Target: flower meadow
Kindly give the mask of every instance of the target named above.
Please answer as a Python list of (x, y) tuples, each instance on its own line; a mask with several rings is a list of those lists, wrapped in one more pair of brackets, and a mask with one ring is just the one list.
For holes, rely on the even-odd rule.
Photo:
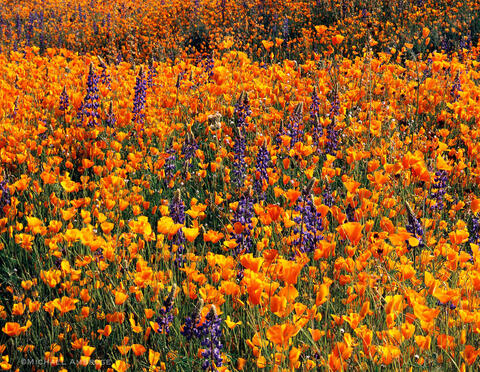
[(0, 369), (18, 371), (242, 371), (478, 370), (480, 361), (480, 101), (480, 4), (476, 1), (268, 1), (198, 0), (190, 1), (0, 1)]

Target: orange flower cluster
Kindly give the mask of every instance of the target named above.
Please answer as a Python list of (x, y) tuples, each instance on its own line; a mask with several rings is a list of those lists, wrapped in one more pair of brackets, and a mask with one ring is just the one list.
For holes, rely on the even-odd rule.
[[(0, 31), (12, 33), (0, 55), (0, 362), (1, 370), (68, 370), (72, 368), (109, 371), (214, 370), (223, 371), (252, 370), (289, 371), (369, 369), (477, 369), (479, 361), (480, 303), (480, 217), (479, 48), (474, 46), (475, 21), (457, 15), (478, 5), (468, 1), (448, 10), (457, 17), (459, 32), (470, 26), (471, 33), (457, 40), (453, 29), (441, 34), (427, 21), (447, 11), (419, 1), (407, 8), (358, 8), (347, 0), (341, 10), (317, 1), (314, 8), (304, 2), (270, 3), (195, 2), (193, 7), (186, 3), (79, 2), (75, 8), (45, 0), (41, 14), (34, 2), (17, 5), (18, 28), (12, 28), (13, 16), (1, 18)], [(393, 11), (419, 19), (418, 33), (402, 44), (387, 32), (396, 26), (408, 30), (405, 18), (391, 19)], [(217, 39), (215, 48), (203, 44), (200, 28), (191, 31), (192, 39), (182, 39), (191, 19), (226, 37)], [(112, 50), (100, 35), (104, 33), (137, 46), (116, 46), (127, 59), (121, 62), (106, 57)], [(351, 43), (355, 27), (363, 27), (365, 47), (355, 53)], [(69, 49), (53, 47), (51, 36), (54, 26), (65, 42)], [(289, 17), (273, 35), (268, 28), (286, 10)], [(242, 42), (236, 44), (233, 14), (242, 25)], [(143, 57), (161, 52), (167, 62), (143, 61)], [(296, 60), (287, 58), (300, 53), (300, 41), (313, 49)], [(335, 22), (322, 19), (318, 9), (330, 9)], [(205, 53), (189, 58), (187, 42)], [(445, 48), (430, 52), (428, 44), (446, 42)], [(305, 19), (314, 20), (310, 28), (295, 28)], [(314, 43), (325, 45), (322, 53), (313, 51)], [(381, 44), (400, 49), (376, 49)], [(250, 24), (258, 12), (264, 17)]]

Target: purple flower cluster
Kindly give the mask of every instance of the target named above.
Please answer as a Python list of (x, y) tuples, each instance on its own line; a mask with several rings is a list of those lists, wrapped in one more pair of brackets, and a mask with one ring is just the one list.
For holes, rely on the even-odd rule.
[[(181, 224), (185, 224), (185, 207), (182, 199), (181, 198), (180, 190), (176, 190), (175, 194), (170, 203), (169, 208), (170, 216), (175, 223)], [(185, 246), (184, 248), (185, 240), (184, 232), (180, 229), (175, 236), (172, 242), (172, 246), (174, 243), (177, 247), (176, 254), (176, 262), (179, 267), (183, 266), (184, 260)]]
[(192, 313), (191, 316), (187, 316), (185, 319), (185, 323), (182, 330), (181, 329), (181, 334), (186, 337), (187, 340), (190, 340), (194, 338), (200, 338), (200, 332), (198, 327), (200, 320), (201, 310), (203, 307), (203, 301), (204, 300), (200, 299), (199, 304)]
[(0, 189), (1, 193), (0, 202), (0, 216), (4, 216), (4, 207), (11, 204), (11, 196), (9, 188), (7, 186), (7, 182), (4, 180), (0, 182)]
[(233, 147), (234, 157), (234, 166), (232, 171), (234, 178), (235, 184), (239, 187), (243, 187), (244, 183), (246, 171), (247, 166), (245, 160), (246, 144), (246, 140), (240, 129), (237, 129)]
[(195, 154), (196, 150), (199, 148), (196, 140), (195, 137), (191, 131), (188, 131), (181, 151), (183, 156), (184, 156), (185, 167), (185, 171), (187, 171), (191, 164), (191, 160)]
[(201, 339), (201, 346), (205, 349), (202, 353), (204, 360), (202, 364), (202, 369), (205, 371), (217, 371), (217, 367), (222, 366), (223, 358), (222, 360), (221, 351), (223, 346), (221, 342), (222, 332), (222, 319), (217, 314), (215, 306), (213, 304), (207, 316), (204, 323), (199, 327), (199, 331)]
[[(413, 212), (413, 211), (407, 202), (407, 214), (408, 222), (406, 226), (406, 230), (414, 237), (419, 240), (419, 244), (418, 247), (423, 249), (424, 245), (423, 238), (424, 232), (420, 222)], [(413, 247), (407, 242), (407, 246), (409, 250)]]
[(263, 184), (264, 180), (268, 185), (269, 177), (267, 172), (267, 168), (269, 164), (270, 160), (270, 155), (265, 143), (259, 148), (257, 156), (256, 163), (256, 170), (253, 184), (253, 188), (256, 193), (260, 199), (264, 198)]
[(66, 89), (65, 85), (60, 96), (59, 103), (59, 108), (60, 110), (65, 112), (68, 109), (69, 105), (69, 97), (66, 90)]
[(211, 78), (213, 76), (214, 60), (212, 55), (211, 54), (207, 54), (203, 56), (202, 57), (202, 65), (205, 70), (206, 74), (207, 74), (208, 78)]
[(250, 108), (248, 96), (246, 92), (242, 92), (237, 103), (236, 104), (234, 110), (234, 115), (236, 119), (236, 124), (238, 128), (240, 128), (244, 129), (246, 125), (246, 118), (251, 115), (251, 110)]
[(115, 115), (113, 111), (113, 105), (110, 101), (109, 110), (107, 114), (106, 121), (107, 128), (108, 127), (114, 128), (116, 123), (116, 119)]
[(320, 101), (317, 92), (315, 87), (311, 95), (312, 102), (310, 108), (310, 124), (313, 130), (313, 138), (315, 143), (318, 143), (319, 139), (323, 136), (323, 128), (318, 119), (319, 111), (319, 107)]
[(444, 207), (444, 196), (445, 196), (448, 183), (448, 173), (444, 170), (438, 170), (435, 174), (434, 183), (432, 186), (433, 191), (430, 194), (430, 198), (435, 199), (435, 204), (431, 206), (431, 210), (442, 210)]
[(175, 148), (171, 147), (167, 150), (167, 154), (169, 155), (165, 161), (164, 167), (165, 173), (165, 178), (170, 181), (173, 177), (175, 173), (176, 167), (175, 160), (176, 162), (176, 153)]
[(99, 83), (100, 83), (104, 85), (110, 90), (111, 90), (111, 77), (108, 72), (106, 63), (99, 57), (98, 57), (101, 70), (99, 77)]
[(234, 177), (234, 181), (238, 187), (242, 187), (244, 183), (247, 166), (245, 162), (246, 142), (245, 133), (246, 119), (251, 113), (249, 102), (247, 94), (243, 91), (235, 107), (234, 112), (236, 119), (235, 135), (233, 148), (234, 156), (234, 164), (232, 172)]
[(329, 207), (332, 207), (334, 204), (334, 199), (329, 185), (327, 184), (325, 187), (324, 191), (322, 193), (323, 200), (323, 204)]
[(253, 245), (251, 234), (253, 228), (252, 224), (253, 212), (253, 200), (249, 192), (245, 192), (241, 197), (238, 203), (237, 209), (236, 209), (232, 223), (234, 224), (239, 223), (244, 227), (243, 231), (238, 234), (234, 232), (234, 238), (238, 244), (235, 248), (234, 252), (234, 256), (236, 256), (242, 252), (246, 253), (250, 252)]
[(454, 101), (457, 102), (460, 97), (460, 96), (459, 92), (463, 90), (462, 89), (460, 78), (458, 73), (457, 73), (450, 91), (450, 94)]
[(322, 231), (323, 233), (322, 216), (317, 210), (314, 204), (312, 196), (308, 191), (308, 193), (304, 192), (302, 196), (300, 196), (294, 209), (297, 213), (301, 214), (293, 219), (297, 224), (294, 228), (294, 233), (298, 234), (298, 238), (292, 243), (302, 252), (313, 252), (316, 248), (319, 241), (323, 240)]
[(173, 320), (172, 308), (173, 310), (174, 298), (176, 289), (176, 285), (174, 284), (168, 296), (164, 301), (163, 306), (160, 310), (160, 314), (157, 318), (156, 321), (159, 327), (161, 333), (169, 334), (170, 326)]
[(291, 148), (296, 143), (301, 141), (303, 135), (303, 131), (299, 128), (303, 118), (303, 102), (299, 102), (294, 109), (289, 121), (286, 130), (286, 134), (292, 138), (291, 143)]
[(346, 208), (347, 221), (350, 222), (355, 222), (355, 208), (350, 204), (348, 204), (348, 206)]
[(480, 219), (479, 217), (475, 215), (472, 220), (472, 222), (469, 231), (469, 237), (468, 241), (469, 243), (478, 244), (480, 236)]
[(99, 124), (99, 114), (98, 110), (99, 106), (98, 83), (98, 77), (94, 70), (93, 63), (91, 63), (87, 80), (87, 92), (83, 102), (80, 109), (78, 116), (80, 120), (86, 119), (89, 127)]
[(133, 118), (133, 122), (143, 124), (145, 116), (144, 112), (146, 101), (146, 95), (147, 83), (145, 79), (145, 75), (142, 66), (136, 79), (136, 84), (134, 90), (134, 97)]

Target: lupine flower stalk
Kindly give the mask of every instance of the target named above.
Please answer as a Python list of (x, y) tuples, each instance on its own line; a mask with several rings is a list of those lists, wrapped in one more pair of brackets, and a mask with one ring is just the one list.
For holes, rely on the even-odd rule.
[(186, 337), (187, 340), (190, 340), (195, 337), (198, 338), (200, 337), (200, 332), (199, 325), (201, 313), (204, 303), (203, 299), (200, 299), (199, 302), (194, 310), (191, 315), (185, 318), (185, 323), (182, 330), (181, 329), (181, 334)]
[(7, 182), (4, 180), (0, 182), (0, 190), (1, 194), (0, 199), (0, 216), (4, 217), (4, 207), (11, 204), (11, 196), (9, 188), (7, 186)]
[(323, 128), (318, 119), (319, 111), (319, 105), (320, 101), (317, 92), (316, 88), (315, 86), (311, 95), (312, 102), (310, 108), (310, 124), (313, 131), (313, 137), (314, 143), (318, 144), (319, 139), (323, 136)]
[(445, 196), (448, 183), (448, 174), (446, 170), (438, 170), (435, 174), (434, 182), (432, 186), (432, 191), (429, 196), (435, 201), (435, 204), (431, 206), (431, 210), (442, 210), (444, 207), (444, 196)]
[(246, 140), (245, 135), (246, 119), (251, 113), (250, 107), (247, 94), (243, 91), (235, 107), (234, 114), (236, 118), (235, 136), (233, 149), (234, 155), (234, 165), (232, 171), (236, 185), (241, 188), (244, 184), (246, 171), (245, 155), (246, 149)]
[(134, 123), (143, 124), (144, 122), (145, 115), (144, 111), (146, 102), (146, 95), (147, 83), (145, 79), (145, 75), (142, 66), (136, 79), (136, 84), (134, 90), (134, 94), (133, 121)]
[(270, 155), (266, 145), (266, 140), (259, 149), (257, 156), (255, 173), (253, 185), (253, 189), (260, 199), (264, 199), (264, 194), (263, 185), (265, 181), (268, 185), (269, 180), (269, 176), (267, 170), (268, 165), (270, 161)]
[(106, 122), (106, 126), (112, 128), (114, 128), (116, 123), (116, 119), (115, 115), (113, 111), (113, 104), (114, 103), (110, 102), (109, 107), (109, 109), (107, 113)]
[(237, 209), (236, 209), (232, 223), (235, 227), (236, 224), (241, 231), (234, 233), (234, 239), (236, 240), (237, 244), (234, 251), (234, 256), (236, 256), (242, 252), (246, 253), (250, 252), (253, 245), (251, 234), (253, 228), (252, 223), (252, 219), (254, 215), (253, 204), (253, 200), (251, 195), (251, 191), (246, 191), (241, 197), (238, 203)]
[(304, 132), (300, 128), (301, 123), (303, 116), (303, 102), (299, 102), (294, 109), (292, 114), (288, 123), (289, 124), (287, 128), (287, 133), (291, 138), (291, 146), (293, 147), (296, 143), (301, 141)]
[(159, 330), (161, 333), (168, 334), (170, 329), (170, 325), (173, 320), (173, 316), (172, 311), (174, 302), (174, 298), (177, 287), (176, 284), (173, 284), (168, 296), (164, 301), (163, 306), (160, 310), (160, 314), (157, 318), (156, 321), (159, 327)]
[[(418, 247), (423, 249), (424, 245), (423, 239), (424, 231), (420, 222), (414, 213), (408, 202), (406, 202), (408, 222), (406, 226), (406, 230), (415, 238), (419, 241)], [(411, 246), (407, 241), (407, 245), (409, 250), (412, 248)], [(416, 250), (414, 248), (414, 254)]]
[(200, 326), (201, 344), (204, 349), (201, 356), (205, 359), (202, 364), (202, 369), (205, 371), (217, 371), (217, 367), (222, 367), (223, 359), (221, 355), (221, 351), (223, 347), (221, 340), (222, 334), (222, 319), (217, 314), (215, 305), (212, 305), (207, 315), (204, 323)]
[(98, 77), (94, 70), (93, 63), (91, 63), (89, 68), (89, 72), (87, 80), (87, 92), (81, 107), (79, 114), (79, 119), (87, 119), (87, 126), (91, 127), (99, 124), (99, 118), (100, 116), (98, 110), (99, 106), (98, 83)]
[(107, 70), (107, 66), (104, 60), (99, 56), (97, 56), (101, 70), (99, 77), (99, 83), (103, 84), (104, 85), (110, 90), (111, 90), (111, 77)]
[(64, 112), (68, 109), (69, 105), (69, 97), (66, 90), (66, 89), (65, 85), (60, 96), (59, 105), (59, 109)]
[(184, 168), (185, 174), (191, 166), (192, 158), (194, 157), (195, 153), (198, 148), (198, 146), (197, 142), (193, 133), (192, 133), (190, 129), (187, 133), (181, 152), (184, 157)]
[(294, 210), (300, 214), (293, 219), (297, 224), (294, 228), (294, 233), (299, 236), (293, 243), (302, 253), (311, 252), (315, 250), (319, 241), (323, 240), (322, 231), (323, 233), (322, 216), (317, 210), (311, 194), (311, 190), (316, 182), (316, 178), (312, 178), (303, 191), (297, 202)]
[[(185, 207), (183, 202), (181, 196), (180, 190), (177, 190), (174, 195), (173, 199), (171, 201), (169, 206), (170, 216), (175, 223), (181, 224), (185, 224)], [(181, 228), (176, 234), (173, 239), (172, 246), (174, 243), (177, 247), (176, 254), (176, 263), (179, 267), (183, 266), (184, 260), (183, 256), (185, 249), (185, 237), (183, 232)]]

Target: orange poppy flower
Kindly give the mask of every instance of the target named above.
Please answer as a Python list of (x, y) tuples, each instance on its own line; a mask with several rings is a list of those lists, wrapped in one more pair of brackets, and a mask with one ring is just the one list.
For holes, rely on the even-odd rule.
[(316, 300), (315, 302), (316, 306), (319, 306), (326, 302), (330, 294), (328, 285), (324, 284), (320, 284), (319, 288), (316, 295)]
[(139, 344), (132, 344), (131, 347), (134, 353), (137, 357), (140, 356), (146, 352), (146, 348), (143, 345)]
[(80, 301), (77, 299), (73, 299), (69, 297), (65, 296), (64, 295), (61, 299), (57, 298), (53, 302), (54, 307), (58, 309), (61, 313), (62, 315), (70, 311), (75, 310), (76, 307), (75, 304)]
[(130, 365), (125, 362), (126, 361), (121, 360), (117, 360), (112, 366), (113, 369), (118, 372), (126, 372), (130, 366)]
[(335, 46), (341, 44), (345, 37), (339, 34), (338, 34), (333, 37), (332, 38), (332, 44)]
[(6, 334), (11, 337), (17, 336), (21, 334), (21, 325), (15, 322), (7, 322), (3, 328), (2, 327), (2, 331)]
[(122, 305), (128, 299), (128, 295), (122, 292), (118, 291), (116, 291), (115, 294), (115, 304), (118, 305)]
[(96, 331), (102, 336), (108, 337), (111, 333), (112, 332), (112, 328), (111, 325), (106, 325), (104, 329), (102, 330), (100, 329)]
[(295, 325), (288, 323), (280, 325), (275, 325), (271, 327), (267, 330), (267, 338), (275, 344), (284, 348), (288, 346), (291, 337), (295, 336), (299, 330)]
[(297, 200), (300, 197), (301, 193), (299, 190), (289, 189), (286, 194), (287, 199), (290, 201), (290, 206), (292, 206)]
[(190, 242), (196, 241), (195, 240), (199, 234), (199, 229), (197, 228), (187, 228), (183, 227), (182, 230), (182, 231), (184, 234), (186, 239)]
[(267, 51), (270, 50), (274, 43), (273, 41), (262, 40), (262, 44)]
[(158, 362), (161, 354), (159, 353), (161, 352), (157, 352), (151, 349), (149, 349), (149, 357), (148, 357), (150, 365), (153, 366), (155, 366)]
[(472, 345), (466, 345), (465, 348), (464, 352), (462, 353), (465, 360), (470, 367), (475, 361), (480, 353), (480, 350), (476, 350)]
[(337, 228), (338, 233), (339, 232), (343, 239), (348, 239), (352, 245), (357, 245), (362, 237), (362, 233), (363, 225), (357, 222), (348, 222), (344, 224), (343, 224), (338, 227)]

